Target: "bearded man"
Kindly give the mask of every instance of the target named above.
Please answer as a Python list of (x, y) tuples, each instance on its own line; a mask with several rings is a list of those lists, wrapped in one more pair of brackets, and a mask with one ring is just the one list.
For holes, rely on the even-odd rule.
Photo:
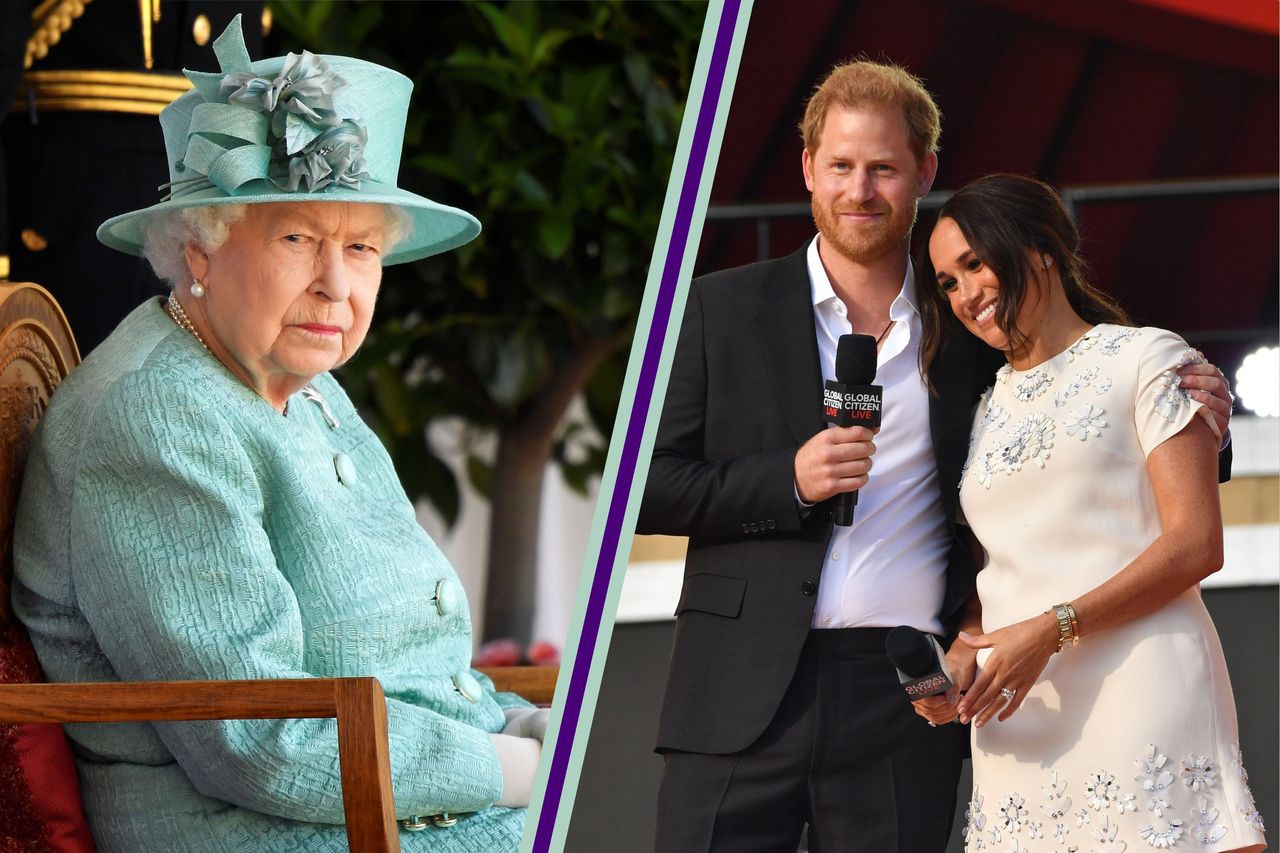
[[(968, 728), (957, 725), (930, 728), (911, 709), (883, 648), (890, 627), (908, 624), (943, 639), (954, 632), (974, 586), (975, 558), (956, 527), (957, 483), (967, 447), (972, 406), (1004, 358), (966, 334), (946, 343), (927, 380), (919, 371), (920, 320), (908, 246), (918, 200), (929, 192), (936, 173), (940, 112), (920, 81), (902, 68), (861, 60), (836, 67), (813, 93), (804, 115), (802, 169), (819, 235), (791, 256), (704, 276), (690, 289), (637, 531), (690, 537), (657, 747), (665, 759), (655, 844), (658, 851), (794, 851), (807, 822), (810, 851), (942, 852), (950, 832)], [(833, 378), (837, 339), (850, 332), (871, 335), (879, 342), (876, 382), (884, 388), (883, 426), (878, 436), (861, 427), (826, 428), (822, 418), (822, 380)], [(1216, 370), (1183, 378), (1199, 399), (1207, 395), (1225, 429), (1229, 392)], [(833, 526), (830, 498), (857, 489), (860, 495), (852, 526)]]

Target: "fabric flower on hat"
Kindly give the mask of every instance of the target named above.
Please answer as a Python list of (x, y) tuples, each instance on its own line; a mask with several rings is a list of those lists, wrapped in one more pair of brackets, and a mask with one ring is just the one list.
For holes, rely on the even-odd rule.
[(289, 175), (283, 182), (273, 178), (273, 184), (294, 193), (302, 183), (309, 192), (323, 189), (331, 184), (356, 189), (360, 186), (360, 178), (366, 171), (363, 152), (367, 137), (363, 128), (351, 122), (345, 122), (322, 134), (308, 152), (292, 157), (289, 161)]
[(345, 120), (353, 120), (357, 117), (342, 110), (335, 104), (348, 84), (320, 57), (303, 49), (301, 54), (288, 54), (280, 74), (273, 80), (244, 71), (228, 73), (221, 82), (220, 91), (229, 103), (271, 114), (271, 134), (285, 141), (285, 152), (290, 155), (300, 152), (327, 129), (337, 127)]
[(219, 90), (228, 103), (268, 114), (277, 155), (282, 151), (287, 167), (287, 176), (277, 167), (272, 169), (271, 182), (288, 192), (321, 190), (333, 184), (357, 190), (367, 173), (363, 153), (368, 136), (353, 113), (341, 107), (341, 96), (349, 84), (320, 57), (305, 50), (298, 54), (289, 53), (280, 72), (273, 80), (245, 71), (230, 72), (222, 79)]

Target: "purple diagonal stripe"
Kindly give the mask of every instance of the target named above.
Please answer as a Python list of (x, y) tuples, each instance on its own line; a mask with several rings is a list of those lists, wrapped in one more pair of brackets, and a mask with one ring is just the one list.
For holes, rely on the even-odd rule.
[(548, 853), (562, 793), (568, 764), (577, 731), (585, 689), (602, 620), (602, 614), (634, 478), (636, 462), (653, 395), (655, 380), (668, 328), (681, 264), (687, 247), (694, 207), (707, 163), (707, 151), (721, 93), (741, 0), (725, 0), (716, 32), (708, 74), (696, 122), (689, 158), (680, 192), (673, 229), (666, 251), (653, 317), (650, 326), (607, 517), (565, 702), (556, 744), (532, 849), (533, 853)]

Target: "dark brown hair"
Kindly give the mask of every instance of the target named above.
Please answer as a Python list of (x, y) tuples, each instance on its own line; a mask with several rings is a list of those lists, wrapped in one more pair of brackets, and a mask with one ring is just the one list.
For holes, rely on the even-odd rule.
[(860, 59), (835, 66), (817, 87), (807, 103), (803, 119), (799, 127), (806, 148), (811, 155), (816, 152), (828, 112), (833, 105), (848, 109), (874, 105), (893, 105), (902, 109), (908, 128), (909, 142), (918, 163), (922, 164), (927, 153), (936, 153), (941, 129), (941, 115), (932, 97), (919, 78), (900, 66)]
[[(949, 218), (956, 223), (975, 256), (994, 273), (1000, 284), (994, 321), (1015, 349), (1026, 342), (1017, 329), (1015, 319), (1028, 288), (1028, 248), (1051, 260), (1060, 273), (1066, 297), (1073, 310), (1087, 323), (1133, 324), (1114, 299), (1091, 284), (1088, 265), (1080, 254), (1080, 237), (1075, 222), (1057, 192), (1047, 184), (1031, 178), (1012, 174), (997, 174), (980, 178), (959, 189), (939, 210), (938, 221)], [(953, 316), (948, 299), (938, 285), (926, 239), (919, 244), (914, 265), (922, 321), (921, 370), (927, 381), (929, 368), (948, 334), (968, 334)]]

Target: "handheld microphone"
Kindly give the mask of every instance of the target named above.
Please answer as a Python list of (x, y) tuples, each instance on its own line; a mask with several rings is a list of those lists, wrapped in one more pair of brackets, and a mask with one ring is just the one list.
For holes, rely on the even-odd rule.
[[(869, 335), (859, 334), (845, 334), (838, 339), (835, 366), (835, 379), (826, 381), (824, 391), (824, 417), (827, 423), (839, 426), (863, 426), (874, 429), (881, 425), (882, 387), (873, 384), (877, 366), (876, 339)], [(857, 490), (837, 495), (833, 512), (835, 525), (851, 526), (858, 495)]]
[(898, 671), (899, 680), (909, 699), (913, 700), (944, 693), (951, 687), (953, 683), (946, 665), (942, 649), (933, 637), (909, 625), (892, 628), (885, 640), (886, 655)]

